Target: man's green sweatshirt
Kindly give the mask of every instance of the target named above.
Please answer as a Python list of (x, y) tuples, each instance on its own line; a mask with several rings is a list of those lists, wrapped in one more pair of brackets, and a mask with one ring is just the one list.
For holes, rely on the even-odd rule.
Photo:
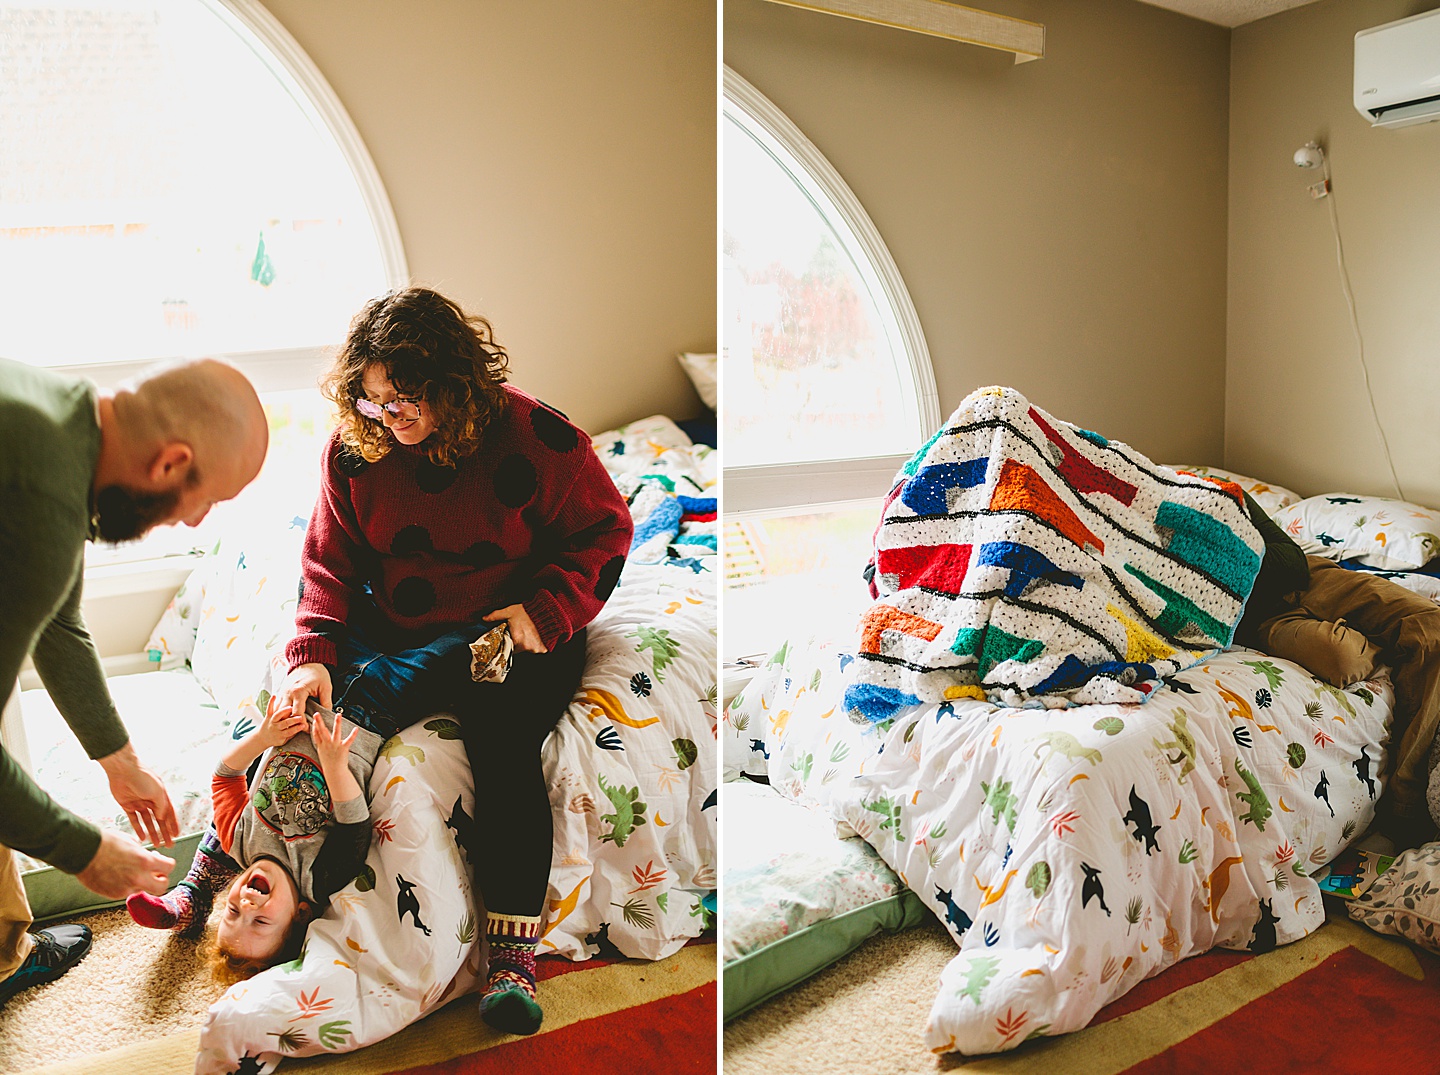
[[(95, 390), (90, 383), (0, 359), (0, 695), (10, 695), (27, 654), (33, 656), (35, 667), (58, 709), (91, 758), (106, 756), (128, 743), (128, 735), (110, 697), (96, 649), (81, 616), (84, 546), (91, 532), (93, 485), (101, 441)], [(53, 801), (0, 746), (0, 843), (75, 874), (86, 867), (100, 845), (99, 829)]]

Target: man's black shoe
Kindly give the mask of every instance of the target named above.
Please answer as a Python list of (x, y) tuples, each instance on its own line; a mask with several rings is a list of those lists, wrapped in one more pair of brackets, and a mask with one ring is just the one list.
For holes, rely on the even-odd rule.
[(28, 987), (53, 981), (64, 974), (87, 954), (92, 944), (91, 930), (83, 924), (64, 924), (39, 930), (32, 934), (35, 943), (30, 953), (18, 969), (9, 977), (0, 982), (0, 1004), (4, 1004), (15, 994)]

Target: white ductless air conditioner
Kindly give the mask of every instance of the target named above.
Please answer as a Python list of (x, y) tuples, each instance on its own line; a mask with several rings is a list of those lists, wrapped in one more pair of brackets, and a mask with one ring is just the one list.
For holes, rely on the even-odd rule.
[(1440, 120), (1440, 9), (1358, 32), (1355, 36), (1354, 82), (1354, 107), (1375, 127), (1395, 127)]

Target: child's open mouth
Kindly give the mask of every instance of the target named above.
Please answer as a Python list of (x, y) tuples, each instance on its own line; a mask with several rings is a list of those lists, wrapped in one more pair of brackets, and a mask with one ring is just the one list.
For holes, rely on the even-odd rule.
[(246, 883), (246, 887), (262, 894), (268, 895), (270, 890), (269, 884), (263, 875), (256, 874)]

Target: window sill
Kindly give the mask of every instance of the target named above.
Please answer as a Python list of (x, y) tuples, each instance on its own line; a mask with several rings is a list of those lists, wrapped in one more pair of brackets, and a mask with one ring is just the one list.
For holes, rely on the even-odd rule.
[(84, 595), (86, 599), (120, 597), (169, 588), (172, 592), (186, 581), (203, 556), (199, 551), (133, 560), (90, 565), (85, 568)]

